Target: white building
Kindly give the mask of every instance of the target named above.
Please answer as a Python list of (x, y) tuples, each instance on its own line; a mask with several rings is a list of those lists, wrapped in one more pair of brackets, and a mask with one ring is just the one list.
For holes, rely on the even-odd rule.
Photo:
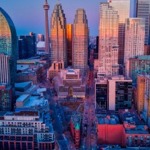
[(100, 14), (99, 33), (99, 56), (98, 58), (100, 62), (99, 70), (97, 71), (102, 74), (108, 76), (114, 75), (118, 75), (118, 71), (119, 67), (118, 62), (118, 28), (119, 18), (118, 11), (116, 11), (113, 7), (108, 4), (110, 3), (101, 3), (100, 6)]
[(129, 18), (127, 19), (126, 19), (125, 36), (125, 45), (124, 58), (125, 68), (125, 72), (126, 76), (129, 76), (129, 58), (132, 58), (136, 56), (144, 55), (144, 46), (145, 30), (145, 20), (142, 18)]
[(126, 108), (130, 109), (132, 105), (132, 80), (128, 79), (127, 79), (123, 76), (114, 76), (110, 78), (98, 78), (95, 83), (95, 103), (95, 107), (102, 110), (111, 110), (128, 109)]

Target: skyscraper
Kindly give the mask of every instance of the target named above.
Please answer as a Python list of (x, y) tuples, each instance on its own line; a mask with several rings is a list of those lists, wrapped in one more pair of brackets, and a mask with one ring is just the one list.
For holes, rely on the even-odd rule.
[[(10, 67), (10, 79), (8, 80), (4, 80), (6, 81), (5, 83), (7, 84), (12, 83), (10, 84), (14, 84), (15, 80), (16, 67), (17, 55), (17, 37), (15, 27), (11, 19), (5, 11), (1, 8), (0, 9), (0, 54), (5, 54), (0, 56), (3, 56), (1, 57), (0, 57), (1, 61), (0, 59), (1, 63), (5, 58), (7, 61), (6, 57), (10, 57), (10, 63), (6, 64), (8, 65), (6, 68), (6, 66), (0, 71), (6, 72), (5, 68), (6, 69), (9, 69)], [(3, 63), (0, 64), (4, 65)]]
[(24, 59), (32, 57), (36, 55), (36, 37), (35, 33), (31, 32), (30, 31), (29, 35), (21, 35), (18, 41), (19, 58), (20, 59)]
[(83, 9), (77, 9), (75, 16), (73, 27), (73, 52), (72, 56), (73, 60), (73, 66), (75, 69), (79, 69), (83, 70), (87, 69), (88, 55), (88, 41), (89, 35), (88, 22), (85, 10)]
[(67, 34), (66, 33), (67, 41), (67, 59), (68, 63), (67, 63), (70, 67), (72, 64), (72, 44), (73, 30), (73, 25), (71, 24), (67, 24), (67, 30), (66, 28)]
[(45, 0), (45, 3), (43, 7), (45, 11), (45, 49), (48, 54), (50, 53), (50, 42), (49, 37), (50, 39), (49, 34), (49, 27), (48, 18), (48, 14), (49, 6), (47, 0)]
[(145, 20), (145, 45), (150, 45), (150, 0), (137, 0), (137, 17), (140, 18), (144, 18)]
[(2, 111), (11, 110), (12, 106), (12, 87), (14, 86), (16, 74), (16, 70), (17, 52), (17, 37), (15, 27), (11, 19), (7, 13), (1, 8), (0, 9), (0, 111)]
[(125, 20), (130, 17), (130, 0), (108, 0), (109, 4), (109, 5), (113, 7), (116, 12), (117, 10), (119, 17), (119, 29), (118, 36), (119, 52), (119, 56), (118, 60), (119, 64), (123, 64), (124, 56), (124, 46), (125, 42), (124, 44), (125, 40), (124, 42), (125, 32)]
[(144, 45), (145, 29), (145, 23), (143, 18), (128, 18), (130, 19), (126, 19), (125, 36), (125, 48), (124, 57), (125, 69), (125, 73), (128, 77), (129, 75), (129, 58), (132, 58), (136, 56), (144, 55)]
[(67, 61), (66, 44), (66, 18), (61, 4), (56, 4), (53, 11), (51, 18), (51, 28), (50, 26), (51, 32), (51, 58), (52, 62), (57, 61), (64, 61), (64, 65), (66, 66), (67, 65)]
[(118, 13), (113, 7), (108, 4), (110, 3), (101, 3), (100, 6), (100, 15), (99, 34), (99, 58), (100, 64), (99, 69), (99, 73), (103, 75), (109, 76), (118, 74), (118, 29), (119, 17)]

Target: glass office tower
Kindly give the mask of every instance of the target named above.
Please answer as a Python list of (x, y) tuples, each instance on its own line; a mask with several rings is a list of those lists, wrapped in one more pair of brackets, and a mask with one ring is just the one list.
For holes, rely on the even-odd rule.
[(145, 20), (145, 45), (150, 45), (150, 0), (137, 0), (137, 17), (140, 18), (144, 18)]
[(17, 53), (17, 37), (15, 27), (11, 19), (5, 11), (1, 8), (0, 9), (0, 54), (4, 54), (10, 57), (10, 61), (9, 65), (11, 66), (5, 68), (5, 69), (9, 69), (10, 67), (10, 80), (4, 80), (8, 82), (4, 83), (7, 84), (11, 83), (14, 84), (15, 80), (16, 69)]

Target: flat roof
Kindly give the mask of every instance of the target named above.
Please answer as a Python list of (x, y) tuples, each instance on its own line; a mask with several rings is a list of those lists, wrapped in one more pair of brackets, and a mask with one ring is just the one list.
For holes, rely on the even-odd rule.
[(120, 110), (119, 113), (120, 118), (122, 122), (132, 123), (133, 125), (133, 123), (137, 125), (145, 125), (145, 124), (140, 118), (137, 113), (133, 110), (129, 110), (127, 109), (125, 110)]
[(15, 88), (24, 88), (33, 82), (30, 81), (25, 82), (15, 83)]
[(47, 100), (48, 99), (42, 98), (39, 97), (41, 96), (30, 96), (30, 97), (29, 101), (25, 103), (23, 107), (27, 107), (38, 106), (39, 105), (44, 106), (46, 104)]
[(117, 114), (112, 114), (108, 112), (109, 113), (105, 112), (107, 113), (97, 114), (98, 125), (99, 124), (113, 124), (111, 125), (117, 124), (121, 124), (119, 117)]
[(148, 130), (145, 129), (145, 125), (136, 125), (136, 127), (134, 128), (129, 128), (131, 129), (125, 128), (126, 133), (129, 134), (150, 134)]
[(28, 94), (24, 94), (22, 95), (18, 98), (17, 98), (16, 102), (22, 102), (23, 101), (29, 97), (31, 96)]
[(144, 60), (149, 60), (150, 62), (150, 55), (140, 55), (142, 56), (137, 56), (133, 58), (129, 58), (131, 59), (135, 59)]
[(21, 65), (17, 64), (17, 70), (21, 70), (21, 71), (29, 69), (29, 65)]

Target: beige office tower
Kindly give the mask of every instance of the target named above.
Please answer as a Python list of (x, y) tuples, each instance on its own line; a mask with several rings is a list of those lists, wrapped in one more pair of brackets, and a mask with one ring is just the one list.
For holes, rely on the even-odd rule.
[(129, 58), (132, 58), (136, 56), (144, 55), (144, 47), (145, 31), (145, 22), (144, 18), (129, 18), (127, 19), (126, 20), (125, 37), (125, 49), (124, 58), (125, 68), (125, 72), (126, 76), (129, 76)]
[(60, 62), (58, 61), (63, 61), (65, 66), (67, 65), (67, 61), (66, 46), (66, 18), (61, 4), (56, 4), (53, 11), (51, 18), (50, 35), (51, 33), (51, 57), (52, 63), (55, 61)]
[(118, 57), (119, 56), (118, 60), (119, 64), (122, 64), (123, 66), (124, 60), (123, 62), (124, 58), (124, 53), (125, 39), (124, 41), (125, 33), (125, 20), (130, 17), (130, 0), (108, 0), (109, 4), (109, 5), (113, 7), (116, 12), (117, 10), (119, 17), (119, 26), (118, 39), (119, 49), (119, 53)]
[(81, 69), (81, 71), (85, 71), (87, 69), (88, 55), (88, 40), (89, 34), (88, 23), (86, 13), (84, 9), (77, 9), (75, 16), (73, 27), (73, 41), (72, 58), (73, 62), (72, 63), (74, 68), (77, 69)]
[(115, 9), (108, 4), (110, 3), (101, 3), (100, 6), (100, 15), (99, 34), (99, 60), (100, 62), (99, 67), (99, 71), (98, 69), (99, 74), (103, 76), (107, 76), (118, 75), (118, 67), (119, 69), (118, 62), (118, 27), (119, 19), (118, 12), (114, 10)]

